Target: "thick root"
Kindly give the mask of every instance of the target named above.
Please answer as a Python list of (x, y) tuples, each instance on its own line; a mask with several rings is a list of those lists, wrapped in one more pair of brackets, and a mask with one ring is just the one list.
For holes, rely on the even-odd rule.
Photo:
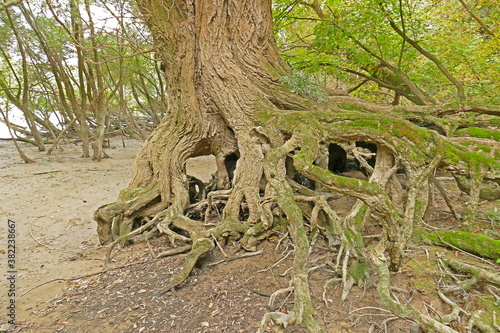
[(186, 261), (180, 273), (173, 278), (170, 282), (159, 294), (163, 294), (173, 289), (184, 282), (188, 277), (196, 263), (203, 255), (211, 251), (215, 248), (213, 241), (207, 238), (202, 238), (197, 240), (193, 243), (192, 248), (186, 259)]
[(495, 259), (500, 258), (500, 240), (493, 239), (481, 234), (478, 234), (461, 231), (437, 231), (435, 232), (424, 234), (425, 239), (429, 242), (433, 244), (450, 247), (451, 248), (457, 248), (486, 258)]

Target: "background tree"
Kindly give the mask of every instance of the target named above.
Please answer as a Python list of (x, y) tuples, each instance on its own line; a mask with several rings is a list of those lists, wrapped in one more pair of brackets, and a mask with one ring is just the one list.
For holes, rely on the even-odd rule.
[(11, 105), (24, 114), (28, 128), (24, 129), (13, 121), (9, 122), (14, 131), (22, 133), (18, 140), (30, 141), (42, 147), (46, 141), (52, 142), (51, 153), (61, 138), (76, 135), (82, 144), (82, 157), (89, 157), (91, 142), (94, 149), (93, 159), (99, 160), (103, 156), (104, 136), (117, 131), (122, 134), (137, 135), (144, 139), (143, 131), (149, 131), (159, 122), (166, 100), (162, 92), (163, 80), (158, 61), (149, 56), (152, 50), (144, 25), (136, 16), (138, 11), (126, 3), (118, 1), (96, 2), (48, 0), (37, 4), (23, 3), (2, 12), (2, 28), (5, 36), (11, 36), (1, 41), (2, 58), (0, 78), (2, 98), (8, 98)]

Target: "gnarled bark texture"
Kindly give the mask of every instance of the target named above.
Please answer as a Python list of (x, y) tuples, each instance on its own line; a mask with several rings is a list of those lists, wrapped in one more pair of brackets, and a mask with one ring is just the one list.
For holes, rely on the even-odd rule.
[[(304, 219), (331, 241), (336, 237), (340, 239), (341, 246), (335, 267), (343, 277), (345, 298), (354, 280), (362, 280), (368, 276), (369, 261), (374, 262), (381, 272), (400, 269), (402, 253), (409, 241), (414, 227), (420, 224), (427, 206), (430, 176), (437, 167), (452, 167), (473, 179), (472, 188), (485, 178), (498, 183), (498, 137), (483, 135), (469, 140), (472, 132), (460, 132), (457, 119), (467, 118), (470, 113), (487, 124), (500, 113), (498, 109), (484, 109), (470, 106), (382, 107), (346, 96), (331, 96), (320, 102), (295, 94), (279, 79), (290, 71), (280, 56), (274, 40), (270, 0), (247, 1), (205, 0), (178, 1), (138, 0), (140, 8), (153, 35), (157, 52), (164, 62), (167, 85), (168, 109), (164, 119), (141, 148), (137, 156), (132, 182), (121, 192), (117, 202), (103, 206), (94, 214), (102, 244), (110, 243), (118, 236), (127, 234), (140, 222), (146, 220), (148, 227), (154, 225), (173, 240), (192, 242), (192, 248), (181, 273), (173, 279), (164, 291), (174, 288), (186, 279), (198, 258), (214, 248), (213, 238), (241, 238), (243, 248), (254, 249), (259, 236), (284, 221), (296, 247), (292, 275), (295, 299), (293, 311), (287, 314), (272, 312), (266, 315), (262, 324), (262, 332), (270, 320), (280, 325), (303, 324), (313, 332), (323, 331), (315, 320), (307, 279), (309, 244)], [(227, 196), (222, 218), (214, 227), (207, 228), (203, 222), (191, 219), (184, 215), (190, 204), (189, 183), (184, 165), (190, 157), (215, 154), (218, 171), (217, 191), (208, 194), (208, 210), (213, 196)], [(332, 173), (317, 157), (335, 142), (357, 158), (370, 178), (365, 181)], [(384, 234), (375, 251), (365, 249), (361, 236), (362, 224), (373, 215), (383, 227)], [(333, 192), (356, 197), (358, 201), (344, 220), (339, 218), (327, 201)], [(403, 307), (394, 307), (401, 316), (421, 322), (424, 327), (435, 329), (444, 326)], [(365, 160), (369, 154), (361, 152), (353, 143), (360, 141), (378, 146), (374, 169)], [(227, 157), (239, 156), (231, 182), (226, 167)], [(294, 172), (315, 182), (316, 188), (303, 186), (293, 180)], [(393, 304), (388, 292), (385, 279), (379, 291), (386, 304)], [(395, 173), (404, 169), (408, 191), (404, 191)], [(389, 264), (383, 256), (386, 250), (390, 254)], [(479, 190), (470, 189), (471, 195), (479, 196)], [(248, 217), (241, 219), (242, 206)], [(185, 230), (189, 237), (173, 231)], [(478, 207), (471, 207), (471, 215)], [(485, 131), (492, 131), (491, 124)]]

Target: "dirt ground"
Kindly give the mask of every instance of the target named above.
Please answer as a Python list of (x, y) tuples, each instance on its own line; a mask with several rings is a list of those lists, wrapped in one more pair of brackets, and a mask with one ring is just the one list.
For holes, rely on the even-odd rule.
[[(263, 316), (269, 309), (269, 295), (275, 291), (289, 286), (289, 270), (293, 259), (293, 245), (281, 235), (274, 235), (260, 243), (261, 255), (230, 261), (226, 259), (244, 254), (237, 244), (227, 244), (223, 252), (218, 248), (202, 262), (185, 284), (174, 293), (157, 294), (181, 268), (186, 254), (157, 259), (156, 254), (171, 247), (165, 237), (156, 236), (151, 240), (152, 254), (141, 237), (136, 237), (132, 245), (115, 250), (112, 263), (105, 268), (103, 259), (106, 248), (99, 245), (92, 214), (101, 205), (116, 200), (119, 192), (130, 181), (135, 154), (141, 142), (137, 140), (126, 140), (124, 148), (119, 138), (114, 138), (107, 152), (111, 157), (98, 163), (80, 157), (80, 146), (67, 144), (49, 156), (23, 144), (26, 153), (38, 163), (22, 164), (11, 141), (0, 141), (0, 184), (3, 192), (0, 198), (0, 271), (7, 272), (7, 218), (16, 222), (16, 296), (17, 326), (7, 325), (8, 285), (7, 274), (3, 273), (0, 283), (0, 331), (38, 332), (255, 332)], [(325, 283), (336, 277), (330, 268), (319, 264), (321, 258), (332, 254), (323, 240), (319, 238), (311, 255), (312, 266), (317, 266), (310, 276), (313, 302), (318, 312), (316, 318), (328, 332), (418, 332), (412, 323), (398, 318), (381, 306), (375, 288), (353, 288), (347, 300), (342, 303), (340, 282)], [(449, 313), (452, 309), (436, 297), (436, 282), (443, 276), (437, 267), (437, 255), (464, 256), (440, 248), (425, 246), (414, 246), (408, 250), (403, 269), (391, 276), (395, 296), (400, 301), (434, 317)], [(494, 303), (479, 290), (466, 295), (456, 295), (454, 300), (468, 311), (490, 307)], [(188, 172), (204, 181), (208, 180), (215, 167), (212, 159), (190, 161)], [(436, 212), (428, 223), (441, 227), (452, 227), (455, 222), (445, 210), (443, 201), (436, 194), (435, 203)], [(293, 306), (293, 295), (284, 292), (274, 303), (272, 310), (289, 311)], [(331, 204), (342, 213), (354, 203), (354, 199), (341, 197)], [(458, 206), (465, 201), (456, 188), (448, 184), (449, 190)], [(302, 327), (289, 327), (286, 332), (303, 332)], [(452, 327), (463, 332), (463, 324), (454, 323)], [(375, 283), (379, 280), (374, 270), (370, 275)], [(492, 204), (480, 207), (485, 212), (492, 208)]]

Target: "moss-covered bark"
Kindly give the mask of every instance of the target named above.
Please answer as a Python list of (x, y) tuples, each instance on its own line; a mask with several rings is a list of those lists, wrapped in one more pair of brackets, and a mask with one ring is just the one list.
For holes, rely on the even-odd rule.
[(496, 259), (500, 259), (500, 240), (493, 239), (481, 234), (473, 233), (462, 231), (437, 231), (423, 235), (426, 239), (434, 244), (452, 248), (453, 249), (457, 248), (486, 258)]

